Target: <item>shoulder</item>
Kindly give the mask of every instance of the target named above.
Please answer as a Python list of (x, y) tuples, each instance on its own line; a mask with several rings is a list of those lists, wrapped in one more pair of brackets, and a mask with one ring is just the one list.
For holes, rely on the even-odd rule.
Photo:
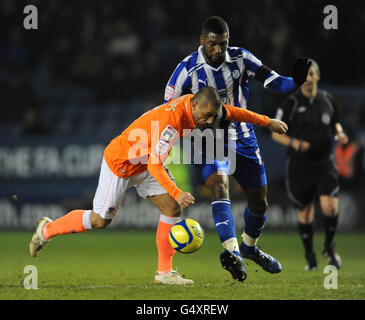
[(180, 63), (180, 66), (183, 68), (188, 72), (195, 67), (198, 56), (198, 51), (194, 52), (185, 57)]
[(322, 96), (326, 98), (330, 99), (331, 103), (333, 99), (333, 96), (329, 91), (322, 89), (318, 89), (318, 93)]
[(190, 99), (194, 95), (190, 94), (187, 94), (171, 100), (165, 104), (161, 106), (163, 111), (163, 112), (167, 112), (166, 116), (171, 119), (175, 119), (177, 122), (185, 112), (185, 107), (186, 101)]
[(300, 91), (299, 93), (298, 90), (293, 93), (292, 93), (285, 98), (280, 108), (286, 111), (290, 111), (294, 109), (298, 106), (299, 96), (300, 98)]
[(233, 46), (231, 46), (227, 48), (227, 51), (231, 57), (241, 57), (249, 55), (254, 55), (249, 51), (241, 47)]
[(294, 103), (297, 104), (299, 99), (300, 99), (301, 95), (301, 93), (299, 89), (296, 90), (296, 91), (288, 95), (285, 100), (294, 104)]
[(258, 61), (258, 58), (250, 51), (241, 47), (229, 47), (227, 50), (227, 51), (231, 58), (235, 58), (252, 59), (257, 59)]

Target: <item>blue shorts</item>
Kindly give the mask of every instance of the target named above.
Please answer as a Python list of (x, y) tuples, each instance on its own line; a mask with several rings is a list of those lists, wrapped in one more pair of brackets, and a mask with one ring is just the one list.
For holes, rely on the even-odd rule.
[(205, 163), (198, 165), (201, 171), (204, 183), (210, 175), (218, 171), (223, 171), (228, 175), (232, 175), (237, 181), (241, 188), (245, 189), (252, 188), (258, 188), (266, 185), (267, 181), (264, 163), (261, 157), (260, 152), (258, 147), (252, 149), (252, 150), (249, 154), (250, 157), (246, 157), (235, 152), (235, 169), (233, 170), (231, 169), (234, 160), (220, 161), (214, 158), (214, 163), (210, 164)]

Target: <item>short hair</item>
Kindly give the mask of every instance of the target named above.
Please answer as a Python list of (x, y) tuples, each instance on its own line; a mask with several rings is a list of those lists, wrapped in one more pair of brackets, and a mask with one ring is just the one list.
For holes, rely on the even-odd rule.
[(218, 16), (212, 16), (210, 17), (204, 21), (202, 28), (201, 35), (205, 36), (209, 33), (219, 34), (220, 35), (224, 33), (228, 33), (229, 35), (229, 29), (228, 25), (225, 20)]
[(309, 58), (309, 60), (311, 63), (311, 67), (313, 67), (319, 74), (320, 72), (320, 70), (319, 65), (316, 60), (315, 60), (311, 58)]
[(198, 100), (200, 101), (204, 99), (206, 103), (210, 104), (218, 110), (221, 106), (222, 105), (222, 101), (218, 92), (214, 87), (211, 87), (207, 86), (209, 87), (204, 87), (199, 90), (192, 99), (192, 101)]

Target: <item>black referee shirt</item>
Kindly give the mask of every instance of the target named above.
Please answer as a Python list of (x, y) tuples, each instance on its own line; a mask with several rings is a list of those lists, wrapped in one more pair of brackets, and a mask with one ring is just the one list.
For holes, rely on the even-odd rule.
[(276, 118), (281, 120), (287, 123), (289, 128), (287, 133), (290, 137), (295, 138), (309, 142), (311, 146), (306, 152), (297, 152), (292, 148), (288, 148), (287, 153), (292, 160), (300, 162), (305, 162), (309, 161), (313, 164), (329, 161), (333, 153), (335, 129), (333, 125), (339, 121), (337, 109), (334, 104), (332, 95), (326, 91), (318, 89), (317, 94), (313, 99), (309, 99), (303, 95), (299, 89), (287, 97), (283, 104), (277, 110)]

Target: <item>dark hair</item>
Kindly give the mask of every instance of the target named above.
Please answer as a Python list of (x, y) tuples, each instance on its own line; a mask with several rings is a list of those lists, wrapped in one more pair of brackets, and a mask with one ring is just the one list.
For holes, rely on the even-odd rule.
[(220, 35), (224, 33), (228, 33), (229, 35), (229, 29), (228, 25), (225, 20), (218, 16), (212, 16), (210, 17), (204, 21), (202, 28), (201, 35), (205, 36), (206, 35), (211, 32), (211, 33), (218, 34)]
[(217, 109), (219, 109), (222, 104), (222, 102), (220, 96), (218, 92), (214, 87), (211, 87), (207, 86), (209, 87), (204, 87), (199, 90), (192, 99), (193, 101), (196, 100), (202, 101), (203, 100), (207, 103), (211, 104), (211, 105)]

